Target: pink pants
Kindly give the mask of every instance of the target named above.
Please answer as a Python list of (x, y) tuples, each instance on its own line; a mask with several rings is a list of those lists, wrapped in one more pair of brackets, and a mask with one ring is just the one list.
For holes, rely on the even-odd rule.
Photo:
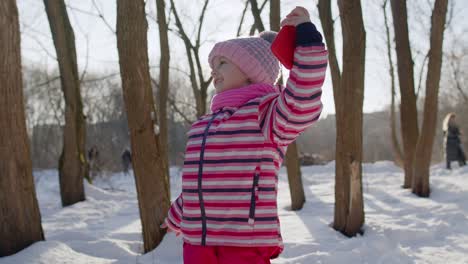
[(184, 264), (270, 264), (270, 257), (276, 253), (277, 249), (274, 247), (241, 247), (219, 246), (200, 246), (184, 243), (183, 248), (183, 254)]

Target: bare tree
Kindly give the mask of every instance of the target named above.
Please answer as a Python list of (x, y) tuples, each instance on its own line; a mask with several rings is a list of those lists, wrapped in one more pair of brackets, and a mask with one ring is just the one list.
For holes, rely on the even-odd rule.
[(198, 29), (195, 44), (193, 44), (191, 38), (187, 34), (180, 19), (175, 5), (173, 0), (171, 0), (171, 10), (175, 17), (176, 24), (180, 38), (183, 40), (185, 47), (190, 69), (190, 79), (196, 102), (197, 118), (205, 114), (208, 94), (207, 91), (212, 80), (211, 76), (207, 78), (204, 76), (199, 53), (200, 53), (201, 41), (201, 32), (204, 19), (209, 0), (205, 0), (198, 22)]
[(144, 252), (148, 252), (156, 247), (161, 241), (166, 231), (160, 227), (167, 214), (170, 203), (166, 172), (162, 158), (156, 112), (154, 107), (149, 70), (147, 47), (147, 34), (148, 26), (145, 14), (145, 4), (143, 0), (118, 0), (117, 5), (117, 43), (122, 84), (130, 132), (132, 153), (132, 160), (136, 183), (142, 227), (144, 244)]
[[(158, 111), (160, 130), (160, 143), (161, 159), (166, 171), (165, 173), (167, 177), (165, 185), (170, 186), (168, 154), (168, 131), (167, 108), (169, 84), (169, 72), (170, 54), (168, 36), (168, 24), (166, 19), (165, 6), (165, 0), (156, 0), (158, 26), (159, 30), (160, 46), (160, 64), (158, 98)], [(168, 198), (170, 198), (170, 187), (168, 190)]]
[(21, 67), (20, 34), (18, 16), (18, 9), (14, 0), (0, 1), (0, 47), (0, 66), (1, 70), (0, 77), (0, 173), (0, 257), (13, 254), (25, 248), (33, 243), (44, 239), (41, 223), (41, 217), (36, 196), (32, 172), (32, 164), (30, 154), (30, 148), (26, 128)]
[[(425, 197), (429, 196), (430, 192), (429, 183), (429, 169), (435, 133), (435, 127), (437, 123), (438, 103), (438, 96), (442, 58), (442, 46), (446, 20), (448, 1), (446, 0), (440, 1), (436, 0), (432, 11), (430, 41), (430, 48), (424, 60), (422, 67), (428, 59), (426, 79), (426, 94), (424, 102), (424, 117), (421, 132), (419, 132), (417, 110), (416, 106), (417, 94), (415, 95), (413, 80), (413, 62), (411, 56), (411, 48), (408, 36), (407, 13), (406, 1), (391, 0), (394, 24), (399, 78), (400, 82), (401, 100), (401, 107), (400, 111), (402, 126), (402, 134), (404, 146), (405, 168), (405, 178), (404, 187), (412, 187), (412, 192), (420, 196)], [(423, 69), (421, 69), (419, 83), (422, 83), (422, 77)]]
[(418, 139), (416, 147), (414, 163), (414, 172), (412, 184), (412, 192), (422, 197), (428, 197), (430, 193), (429, 178), (429, 174), (432, 151), (436, 129), (438, 109), (438, 98), (440, 78), (441, 74), (443, 41), (447, 12), (448, 0), (436, 0), (434, 4), (434, 8), (432, 13), (431, 24), (430, 47), (428, 67), (426, 81), (426, 91), (423, 120), (421, 133)]
[(405, 0), (391, 0), (391, 4), (394, 28), (397, 58), (398, 71), (401, 100), (400, 108), (401, 132), (403, 142), (404, 158), (404, 188), (410, 188), (413, 176), (413, 163), (416, 145), (419, 135), (416, 97), (414, 89), (414, 79), (413, 62), (409, 39), (406, 2)]
[(403, 155), (398, 139), (396, 126), (395, 105), (395, 74), (394, 65), (392, 57), (392, 48), (391, 44), (390, 31), (388, 23), (388, 19), (386, 11), (386, 7), (388, 3), (388, 0), (384, 0), (384, 2), (382, 6), (382, 10), (384, 15), (384, 23), (385, 27), (386, 39), (387, 55), (389, 63), (389, 72), (391, 80), (391, 94), (390, 117), (390, 128), (392, 147), (395, 163), (400, 167), (404, 167)]
[(364, 86), (365, 52), (365, 40), (366, 36), (364, 27), (360, 0), (338, 0), (343, 38), (343, 72), (340, 73), (335, 47), (334, 36), (334, 30), (330, 0), (319, 0), (318, 8), (328, 48), (334, 95), (336, 115), (336, 160), (335, 183), (335, 207), (333, 228), (348, 236), (353, 236), (361, 232), (361, 228), (364, 223), (364, 210), (362, 190), (362, 113)]
[(83, 182), (84, 177), (89, 179), (85, 145), (86, 135), (86, 124), (80, 92), (80, 87), (75, 44), (74, 32), (69, 20), (65, 4), (63, 0), (44, 0), (44, 2), (57, 55), (60, 72), (61, 86), (65, 100), (65, 123), (63, 137), (63, 148), (59, 163), (59, 174), (61, 197), (63, 206), (71, 205), (77, 202), (85, 200), (85, 196)]

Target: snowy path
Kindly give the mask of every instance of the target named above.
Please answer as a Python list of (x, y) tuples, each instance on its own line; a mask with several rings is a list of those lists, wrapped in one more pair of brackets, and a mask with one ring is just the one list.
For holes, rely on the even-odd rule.
[[(281, 171), (280, 180), (279, 211), (285, 247), (283, 254), (271, 263), (452, 263), (468, 263), (468, 167), (447, 171), (438, 165), (433, 167), (431, 179), (432, 194), (430, 198), (419, 198), (400, 188), (403, 178), (402, 172), (387, 161), (373, 164), (365, 164), (363, 180), (366, 218), (365, 235), (349, 239), (328, 227), (333, 218), (334, 190), (334, 164), (302, 168), (307, 202), (301, 211), (293, 212), (288, 209), (290, 196), (285, 171)], [(60, 203), (57, 175), (55, 171), (37, 171), (35, 175), (37, 192), (47, 241), (37, 243), (13, 256), (0, 258), (0, 264), (44, 263), (181, 263), (181, 239), (169, 234), (158, 249), (141, 256), (142, 247), (141, 232), (134, 182), (131, 177), (120, 174), (116, 174), (106, 180), (99, 179), (94, 186), (86, 185), (87, 201), (62, 209)], [(180, 191), (180, 177), (177, 169), (172, 169), (172, 193), (174, 199)]]

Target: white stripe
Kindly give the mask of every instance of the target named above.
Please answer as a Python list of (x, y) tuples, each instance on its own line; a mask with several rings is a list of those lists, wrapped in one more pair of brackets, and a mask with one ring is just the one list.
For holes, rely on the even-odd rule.
[(199, 132), (204, 132), (204, 131), (206, 128), (206, 126), (202, 126), (204, 127), (194, 128), (192, 128), (190, 129), (188, 135), (189, 133), (189, 136), (196, 134), (199, 134)]
[[(236, 209), (238, 210), (230, 209), (205, 209), (205, 212), (208, 214), (230, 215), (235, 214), (244, 215), (248, 216), (249, 212), (249, 208), (245, 209)], [(274, 209), (257, 209), (256, 208), (255, 213), (264, 214), (276, 214), (278, 210)], [(183, 213), (193, 214), (197, 214), (197, 215), (201, 214), (200, 208), (196, 209), (189, 209), (185, 208)]]
[(316, 72), (312, 72), (308, 73), (308, 72), (295, 71), (298, 77), (303, 78), (313, 78), (324, 77), (326, 73), (325, 68), (324, 69), (324, 70)]
[(259, 193), (259, 195), (258, 195), (260, 200), (276, 200), (277, 196), (274, 194), (267, 194), (269, 195)]
[[(253, 173), (254, 169), (255, 168), (251, 166), (247, 166), (243, 165), (245, 166), (222, 166), (208, 167), (204, 166), (203, 169), (204, 172), (223, 172), (227, 171), (244, 172), (249, 172)], [(183, 172), (198, 172), (198, 166), (190, 168), (189, 167), (185, 167), (183, 168)], [(276, 169), (274, 165), (263, 165), (261, 170), (272, 170), (276, 171)]]
[[(246, 185), (251, 186), (252, 184), (252, 180), (239, 180), (237, 181), (203, 181), (203, 186), (213, 186), (232, 185)], [(183, 186), (197, 186), (198, 184), (197, 179), (194, 179), (194, 181), (184, 181)]]
[(245, 127), (257, 127), (258, 129), (258, 122), (246, 122), (240, 121), (242, 122), (232, 123), (224, 123), (219, 126), (222, 128), (232, 128), (241, 129)]
[(309, 95), (309, 96), (316, 93), (320, 90), (322, 86), (312, 87), (310, 86), (306, 88), (299, 88), (296, 86), (295, 85), (293, 81), (289, 80), (287, 84), (288, 89), (292, 91), (295, 95), (305, 96)]
[[(291, 137), (292, 134), (296, 135), (305, 129), (309, 126), (310, 126), (310, 123), (300, 125), (292, 124), (287, 122), (281, 118), (278, 118), (276, 124), (274, 124), (274, 128), (276, 128), (276, 130), (282, 130), (281, 131), (283, 130), (278, 128), (279, 124), (280, 125), (284, 128), (285, 127), (289, 130), (293, 130), (293, 129), (297, 131), (297, 132), (290, 133), (292, 132), (287, 133), (289, 136), (284, 135), (287, 137)], [(278, 133), (281, 134), (286, 134), (284, 133)], [(276, 131), (278, 132), (280, 131)]]
[[(233, 185), (238, 185), (243, 186), (241, 185), (246, 185), (246, 187), (251, 187), (252, 183), (252, 180), (237, 180), (235, 181), (204, 181), (203, 184), (204, 187), (209, 186), (221, 186), (226, 185), (224, 186)], [(191, 181), (184, 181), (183, 184), (184, 187), (189, 187), (198, 186), (198, 182), (197, 179), (195, 179)], [(260, 179), (259, 182), (260, 185), (275, 185), (277, 181), (273, 180), (264, 180)]]
[[(218, 126), (218, 129), (234, 129), (238, 130), (247, 129), (253, 130), (259, 128), (259, 123), (257, 122), (240, 122), (236, 123), (226, 122), (228, 123), (224, 122)], [(201, 128), (190, 129), (190, 130), (187, 135), (190, 136), (201, 134), (203, 134), (206, 127), (199, 127)]]
[(247, 108), (245, 109), (241, 109), (236, 111), (235, 114), (242, 114), (253, 113), (258, 112), (258, 109), (256, 108)]
[[(249, 200), (250, 202), (251, 194), (239, 195), (232, 196), (222, 195), (207, 195), (206, 192), (203, 196), (203, 200), (208, 201), (227, 201), (225, 200), (232, 201), (236, 200), (240, 201), (244, 201)], [(198, 194), (194, 195), (190, 195), (186, 194), (184, 196), (184, 200), (193, 201), (198, 201), (199, 197), (198, 198)]]
[[(232, 150), (234, 151), (213, 152), (209, 152), (205, 150), (204, 158), (210, 157), (214, 157), (219, 158), (231, 156), (237, 157), (252, 156), (270, 156), (275, 155), (275, 152), (270, 150), (256, 151), (252, 151), (251, 149), (248, 149), (239, 151)], [(200, 154), (197, 152), (193, 153), (189, 153), (185, 155), (186, 159), (193, 158), (199, 158)]]
[[(264, 140), (265, 139), (261, 136), (240, 136), (238, 137), (226, 137), (222, 138), (216, 137), (207, 137), (206, 143), (224, 143), (241, 142), (245, 141), (246, 142), (263, 142)], [(198, 139), (196, 140), (191, 140), (186, 144), (189, 145), (201, 145), (202, 141), (202, 139)]]
[[(318, 55), (313, 56), (309, 55), (302, 56), (300, 53), (306, 54), (310, 54), (309, 52), (305, 52), (301, 51), (303, 52), (295, 52), (294, 58), (297, 60), (311, 62), (328, 60), (328, 55), (316, 56)], [(323, 51), (314, 51), (311, 53), (318, 53)]]
[[(253, 230), (252, 226), (248, 225), (224, 224), (216, 224), (208, 222), (207, 223), (207, 228), (210, 229), (214, 229), (218, 230), (227, 229), (248, 230)], [(186, 221), (182, 221), (181, 226), (181, 227), (189, 229), (199, 229), (203, 228), (201, 223), (194, 223)], [(255, 225), (255, 229), (277, 229), (279, 225), (275, 224), (257, 224), (260, 222), (256, 222)]]
[[(290, 121), (308, 121), (314, 118), (320, 111), (315, 112), (313, 113), (297, 115), (299, 114), (293, 114), (290, 109), (290, 108), (286, 106), (284, 101), (283, 100), (279, 100), (278, 107), (279, 105), (279, 110), (288, 117)], [(292, 101), (292, 105), (293, 104), (295, 109), (300, 109), (311, 110), (311, 109), (321, 105), (321, 101), (322, 100), (318, 99), (308, 104), (300, 104), (300, 102), (296, 101)], [(304, 106), (307, 105), (307, 107)]]

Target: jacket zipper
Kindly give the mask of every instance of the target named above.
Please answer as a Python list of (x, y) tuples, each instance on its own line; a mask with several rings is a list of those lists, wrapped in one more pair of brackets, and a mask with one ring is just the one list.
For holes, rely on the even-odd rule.
[(201, 217), (202, 223), (202, 240), (201, 242), (202, 246), (206, 246), (206, 235), (207, 231), (206, 220), (206, 216), (203, 198), (202, 187), (202, 179), (203, 169), (204, 153), (205, 149), (206, 139), (208, 135), (209, 129), (212, 123), (215, 118), (221, 111), (219, 111), (212, 116), (205, 129), (201, 147), (199, 163), (198, 178), (198, 196), (200, 204)]
[(258, 185), (260, 173), (259, 171), (260, 171), (259, 167), (257, 167), (254, 175), (252, 188), (251, 199), (248, 223), (251, 225), (253, 225), (255, 221), (255, 213), (256, 201), (258, 193)]

